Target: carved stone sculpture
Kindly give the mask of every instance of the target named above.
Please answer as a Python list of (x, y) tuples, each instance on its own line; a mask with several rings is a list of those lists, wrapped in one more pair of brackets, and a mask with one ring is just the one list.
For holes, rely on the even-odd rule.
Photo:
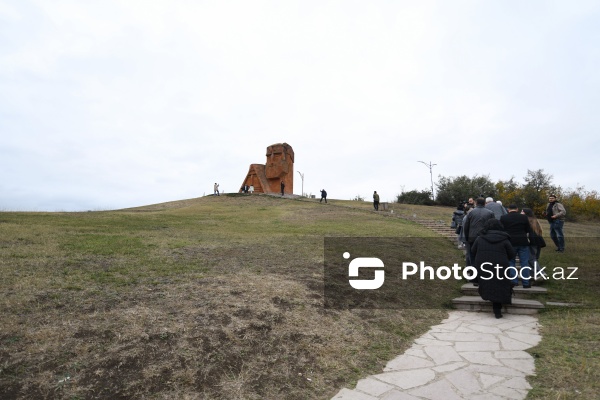
[(291, 146), (286, 143), (278, 143), (267, 147), (266, 156), (266, 164), (251, 164), (247, 175), (240, 188), (239, 192), (242, 193), (245, 185), (254, 187), (254, 192), (259, 193), (281, 193), (281, 182), (285, 184), (284, 194), (293, 194), (293, 174), (294, 152)]

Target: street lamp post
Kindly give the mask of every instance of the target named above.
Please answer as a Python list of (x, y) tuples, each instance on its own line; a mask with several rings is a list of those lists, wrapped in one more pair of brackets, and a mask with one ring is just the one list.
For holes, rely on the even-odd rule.
[(304, 182), (304, 174), (299, 171), (297, 171), (301, 177), (302, 183), (302, 189), (301, 196), (304, 197), (304, 192), (303, 188)]
[(434, 189), (433, 181), (432, 170), (433, 166), (438, 165), (436, 164), (432, 164), (432, 162), (427, 163), (423, 161), (417, 161), (421, 163), (422, 163), (428, 167), (430, 171), (431, 182), (432, 196), (432, 200), (435, 200)]

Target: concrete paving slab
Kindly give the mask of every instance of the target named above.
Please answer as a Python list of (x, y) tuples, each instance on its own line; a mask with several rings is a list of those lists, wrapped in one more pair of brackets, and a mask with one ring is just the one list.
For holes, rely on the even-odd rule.
[(395, 389), (395, 386), (390, 385), (375, 379), (371, 378), (365, 378), (367, 379), (362, 379), (357, 382), (356, 389), (357, 390), (372, 396), (379, 396), (385, 393)]
[(530, 359), (531, 355), (528, 353), (524, 351), (496, 351), (493, 356), (497, 359)]
[[(397, 370), (401, 370), (432, 367), (436, 365), (433, 362), (426, 359), (408, 355), (405, 354), (400, 356), (393, 360), (389, 362), (384, 369), (385, 372)], [(439, 346), (439, 348), (449, 348), (451, 347), (445, 346)]]
[(424, 349), (425, 352), (433, 361), (437, 366), (453, 362), (459, 362), (463, 360), (453, 347), (449, 346), (429, 346)]
[(514, 339), (513, 339), (507, 336), (500, 336), (499, 339), (503, 350), (525, 350), (534, 346)]
[(536, 334), (524, 333), (515, 332), (511, 330), (511, 331), (506, 332), (506, 335), (513, 339), (517, 340), (530, 345), (530, 347), (536, 346), (542, 338), (540, 336)]
[(479, 378), (481, 382), (484, 389), (506, 380), (506, 378), (504, 377), (490, 375), (481, 373), (480, 375), (479, 373)]
[(480, 364), (496, 366), (502, 366), (503, 364), (499, 361), (495, 359), (492, 352), (460, 352), (460, 356), (467, 360), (468, 362), (476, 364)]
[(398, 390), (393, 390), (380, 397), (380, 400), (421, 400), (421, 398), (418, 398), (405, 393)]
[(428, 357), (422, 349), (422, 347), (417, 345), (412, 345), (414, 346), (404, 352), (406, 353), (404, 354), (427, 359), (428, 359)]
[(435, 372), (443, 373), (444, 372), (454, 371), (455, 370), (463, 367), (468, 364), (465, 362), (455, 362), (453, 363), (447, 364), (440, 366), (439, 366), (432, 368)]
[(527, 391), (523, 391), (506, 387), (498, 386), (500, 387), (495, 387), (490, 390), (491, 393), (501, 396), (506, 399), (521, 400), (525, 399), (527, 395)]
[(533, 375), (535, 371), (535, 367), (533, 359), (529, 360), (519, 359), (502, 359), (501, 361), (504, 365), (508, 367), (522, 372), (527, 375)]
[(463, 398), (467, 398), (471, 395), (480, 392), (481, 386), (478, 378), (478, 374), (473, 371), (466, 369), (461, 369), (447, 374), (444, 378), (447, 380), (460, 392)]
[(451, 400), (460, 400), (464, 398), (462, 396), (455, 392), (455, 388), (447, 381), (438, 381), (422, 387), (411, 391), (410, 390), (410, 394), (420, 399), (425, 399), (434, 400), (438, 399)]
[(351, 390), (344, 388), (333, 397), (332, 400), (378, 400), (378, 398), (374, 396), (371, 396), (367, 394), (353, 390)]
[(467, 351), (500, 351), (500, 343), (496, 342), (456, 342), (454, 347), (458, 352)]
[(506, 382), (505, 386), (510, 388), (517, 389), (528, 390), (532, 389), (531, 385), (529, 383), (526, 379), (525, 377), (517, 377), (510, 379)]
[(430, 369), (416, 369), (418, 370), (401, 371), (389, 372), (381, 374), (375, 375), (372, 377), (374, 378), (398, 387), (401, 389), (408, 389), (424, 385), (435, 379), (435, 372)]

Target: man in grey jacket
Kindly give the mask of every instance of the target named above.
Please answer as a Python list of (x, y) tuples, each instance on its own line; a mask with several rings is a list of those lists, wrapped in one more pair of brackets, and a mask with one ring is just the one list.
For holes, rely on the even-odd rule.
[(545, 215), (550, 225), (550, 236), (557, 248), (556, 251), (562, 253), (565, 249), (565, 243), (563, 231), (564, 222), (566, 214), (566, 210), (562, 204), (556, 201), (556, 196), (552, 193), (549, 197), (549, 202), (546, 209)]
[(492, 218), (495, 218), (494, 213), (484, 207), (485, 203), (485, 199), (481, 197), (476, 199), (476, 207), (469, 212), (463, 221), (463, 227), (464, 235), (467, 241), (466, 243), (467, 249), (467, 266), (471, 266), (474, 261), (474, 254), (471, 253), (471, 247), (480, 232), (483, 228), (486, 221)]
[(507, 214), (507, 211), (502, 205), (495, 202), (494, 201), (492, 197), (488, 197), (485, 199), (486, 205), (485, 203), (485, 208), (488, 209), (493, 212), (496, 219), (499, 220), (501, 216)]

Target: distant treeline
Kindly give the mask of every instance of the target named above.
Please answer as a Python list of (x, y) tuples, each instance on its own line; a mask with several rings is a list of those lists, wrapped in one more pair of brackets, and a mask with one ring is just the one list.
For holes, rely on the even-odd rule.
[(493, 182), (488, 175), (469, 177), (465, 175), (456, 177), (439, 177), (437, 185), (436, 199), (432, 200), (431, 190), (413, 190), (397, 195), (397, 202), (407, 204), (435, 205), (456, 206), (462, 201), (466, 201), (469, 197), (491, 197), (495, 200), (501, 200), (505, 206), (513, 203), (519, 206), (532, 208), (538, 217), (542, 217), (548, 202), (548, 195), (554, 193), (567, 210), (567, 220), (600, 220), (600, 195), (596, 190), (588, 191), (583, 187), (565, 189), (552, 183), (552, 175), (544, 173), (543, 169), (533, 171), (528, 170), (523, 182), (517, 182), (513, 176), (509, 180)]

